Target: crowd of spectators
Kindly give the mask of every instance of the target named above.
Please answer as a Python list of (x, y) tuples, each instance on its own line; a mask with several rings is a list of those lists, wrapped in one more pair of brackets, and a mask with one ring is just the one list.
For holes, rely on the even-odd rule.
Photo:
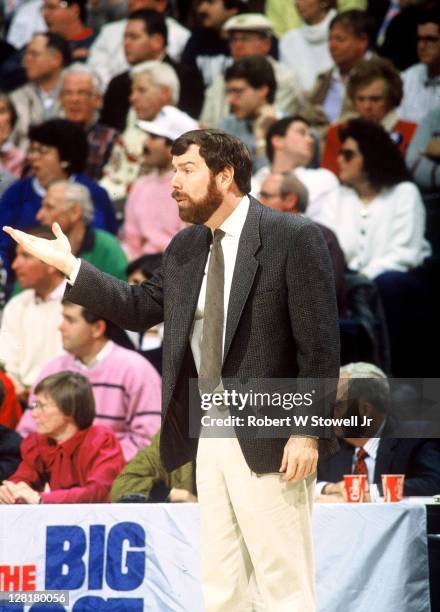
[[(342, 352), (365, 364), (341, 371), (344, 377), (369, 376), (383, 382), (388, 377), (437, 377), (440, 231), (440, 15), (436, 0), (195, 0), (190, 4), (173, 0), (123, 0), (116, 2), (77, 0), (9, 0), (0, 9), (0, 223), (51, 239), (51, 225), (57, 222), (70, 241), (73, 253), (113, 276), (136, 284), (152, 278), (170, 241), (185, 225), (171, 196), (172, 141), (191, 128), (218, 128), (237, 135), (249, 148), (253, 162), (252, 195), (281, 214), (307, 215), (320, 227), (332, 258), (341, 328)], [(59, 272), (35, 259), (0, 231), (0, 482), (0, 503), (62, 503), (99, 501), (196, 500), (193, 464), (167, 475), (159, 459), (162, 326), (135, 335), (62, 298), (66, 281)], [(431, 468), (440, 451), (436, 441), (400, 443), (395, 469), (408, 473), (407, 493), (437, 494), (438, 468), (427, 481), (417, 480), (419, 464)], [(334, 463), (320, 466), (320, 502), (341, 499), (341, 460), (352, 463), (357, 444), (347, 437)], [(349, 351), (342, 331), (348, 322), (355, 323)], [(67, 473), (60, 448), (67, 449), (71, 464)], [(375, 307), (366, 295), (376, 295)], [(365, 333), (371, 345), (365, 353)], [(369, 482), (378, 480), (373, 468)]]

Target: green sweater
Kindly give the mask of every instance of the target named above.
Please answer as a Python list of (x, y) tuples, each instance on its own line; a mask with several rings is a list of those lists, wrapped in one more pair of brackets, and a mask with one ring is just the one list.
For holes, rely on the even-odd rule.
[(126, 256), (117, 237), (110, 233), (100, 229), (92, 229), (88, 227), (81, 247), (77, 255), (81, 258), (89, 262), (102, 271), (110, 274), (122, 280), (126, 280), (126, 275), (125, 271), (128, 261)]
[(166, 471), (161, 462), (159, 448), (160, 434), (158, 433), (153, 436), (151, 445), (139, 451), (136, 455), (127, 465), (114, 482), (110, 494), (110, 502), (118, 502), (125, 494), (140, 493), (148, 495), (155, 483), (163, 482), (169, 489), (176, 488), (185, 489), (193, 494), (193, 470), (191, 462), (187, 463), (170, 473)]

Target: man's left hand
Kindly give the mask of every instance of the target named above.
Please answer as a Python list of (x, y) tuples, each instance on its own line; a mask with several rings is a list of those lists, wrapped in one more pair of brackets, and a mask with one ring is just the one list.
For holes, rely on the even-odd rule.
[(306, 478), (317, 470), (318, 452), (318, 440), (313, 438), (291, 436), (285, 446), (281, 465), (279, 471), (285, 473), (283, 479), (292, 482), (298, 481)]

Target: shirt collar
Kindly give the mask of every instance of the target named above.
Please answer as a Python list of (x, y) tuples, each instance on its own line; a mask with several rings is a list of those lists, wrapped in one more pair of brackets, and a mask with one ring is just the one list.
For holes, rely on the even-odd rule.
[(227, 235), (234, 237), (238, 239), (240, 237), (248, 212), (250, 204), (249, 196), (245, 195), (241, 200), (237, 207), (234, 210), (224, 221), (221, 225), (219, 229), (222, 229), (225, 233)]
[(84, 364), (80, 359), (76, 358), (74, 363), (78, 367), (83, 370), (88, 370), (93, 368), (103, 361), (112, 350), (114, 345), (112, 341), (108, 340), (101, 350), (97, 353), (93, 360), (88, 364)]
[[(46, 195), (47, 191), (41, 184), (36, 176), (35, 176), (33, 177), (32, 178), (32, 187), (36, 194), (42, 198)], [(76, 182), (77, 175), (76, 174), (72, 174), (66, 180), (72, 183)]]
[(34, 290), (35, 296), (35, 302), (36, 304), (52, 302), (61, 302), (65, 291), (67, 280), (65, 279), (60, 282), (60, 284), (44, 299), (37, 295)]
[(74, 435), (62, 443), (58, 443), (54, 440), (50, 438), (47, 438), (47, 446), (53, 450), (51, 451), (55, 451), (61, 448), (66, 455), (72, 455), (76, 449), (80, 446), (87, 434), (90, 428), (88, 428), (81, 430), (77, 431)]

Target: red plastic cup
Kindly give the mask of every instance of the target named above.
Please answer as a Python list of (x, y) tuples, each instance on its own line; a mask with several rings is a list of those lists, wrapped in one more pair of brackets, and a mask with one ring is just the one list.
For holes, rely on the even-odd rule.
[(345, 488), (347, 496), (347, 502), (354, 503), (361, 503), (364, 501), (367, 484), (367, 475), (358, 475), (350, 474), (348, 475), (344, 475), (344, 480)]
[(382, 480), (384, 499), (385, 502), (397, 502), (402, 500), (403, 496), (403, 491), (405, 475), (403, 474), (382, 474), (381, 476)]

